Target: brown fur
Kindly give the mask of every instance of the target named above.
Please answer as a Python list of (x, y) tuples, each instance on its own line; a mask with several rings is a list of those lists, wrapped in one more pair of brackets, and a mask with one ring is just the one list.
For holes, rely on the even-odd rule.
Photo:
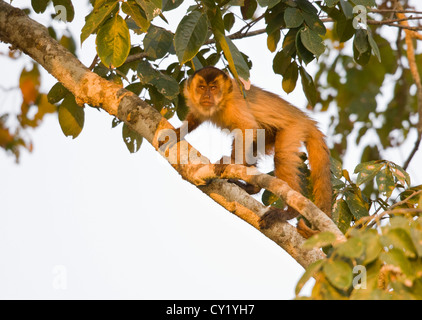
[[(190, 111), (187, 117), (189, 131), (193, 130), (201, 123), (208, 120), (220, 127), (231, 130), (240, 129), (243, 135), (246, 129), (265, 129), (266, 153), (274, 153), (275, 171), (275, 176), (287, 182), (296, 191), (301, 192), (299, 167), (301, 163), (300, 148), (303, 142), (308, 150), (308, 156), (311, 169), (311, 179), (313, 183), (313, 192), (316, 205), (329, 216), (331, 216), (331, 199), (332, 195), (329, 151), (324, 140), (324, 136), (318, 129), (315, 121), (311, 120), (307, 115), (278, 96), (254, 86), (246, 92), (246, 100), (243, 96), (235, 81), (231, 79), (222, 71), (213, 67), (207, 67), (198, 71), (189, 79), (185, 88), (185, 94)], [(235, 145), (231, 156), (234, 157)]]

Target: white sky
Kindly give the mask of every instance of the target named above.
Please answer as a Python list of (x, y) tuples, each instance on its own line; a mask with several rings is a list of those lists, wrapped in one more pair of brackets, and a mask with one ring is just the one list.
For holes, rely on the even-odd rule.
[[(30, 134), (35, 146), (32, 154), (23, 151), (20, 164), (16, 165), (13, 158), (0, 153), (0, 299), (78, 299), (290, 299), (294, 297), (294, 288), (304, 270), (279, 247), (252, 227), (222, 208), (184, 180), (145, 141), (137, 154), (129, 154), (121, 138), (121, 128), (111, 129), (111, 116), (86, 107), (85, 129), (76, 140), (67, 139), (62, 133), (56, 116), (47, 116), (42, 126)], [(266, 35), (235, 43), (240, 49), (249, 54), (254, 64), (251, 74), (252, 82), (280, 95), (303, 109), (306, 100), (299, 86), (289, 97), (282, 93), (280, 76), (272, 75), (272, 56), (266, 46)], [(217, 130), (202, 128), (190, 136), (190, 142), (207, 156), (218, 159), (222, 150), (229, 150), (229, 144), (215, 150), (215, 139), (220, 139)], [(21, 61), (15, 62), (0, 56), (3, 74), (0, 78), (0, 87), (9, 88), (17, 84), (22, 65)], [(0, 90), (0, 114), (19, 109), (21, 99), (19, 90), (4, 92)], [(89, 66), (94, 56), (94, 37), (90, 37), (84, 44), (81, 56), (84, 63)], [(410, 145), (388, 153), (388, 159), (402, 163), (413, 146), (414, 139), (410, 139)], [(77, 39), (87, 11), (78, 4), (75, 20), (70, 26)], [(419, 153), (409, 171), (415, 185), (422, 183), (422, 175), (417, 165), (421, 158)], [(350, 152), (344, 165), (351, 173), (359, 160), (360, 152)], [(45, 93), (56, 81), (44, 72), (42, 81)], [(328, 116), (310, 115), (320, 121), (322, 130), (326, 132)], [(12, 4), (21, 8), (30, 1), (16, 0)], [(181, 18), (169, 13), (165, 15), (170, 21)], [(0, 45), (0, 52), (5, 52), (6, 45)], [(41, 23), (49, 20), (36, 16)]]

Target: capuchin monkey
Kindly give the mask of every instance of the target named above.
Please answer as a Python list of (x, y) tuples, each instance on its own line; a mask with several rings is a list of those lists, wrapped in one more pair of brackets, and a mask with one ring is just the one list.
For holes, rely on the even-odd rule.
[[(307, 115), (278, 96), (254, 86), (245, 92), (246, 98), (244, 97), (235, 80), (230, 78), (225, 72), (214, 67), (206, 67), (195, 72), (187, 81), (184, 92), (189, 110), (183, 130), (179, 127), (178, 132), (179, 139), (181, 132), (189, 133), (205, 121), (209, 121), (219, 127), (240, 133), (245, 143), (241, 164), (252, 166), (256, 164), (251, 157), (247, 158), (246, 152), (251, 151), (257, 144), (257, 129), (265, 129), (265, 154), (274, 154), (275, 176), (285, 181), (294, 190), (302, 193), (301, 184), (301, 176), (299, 168), (302, 162), (300, 149), (303, 143), (307, 148), (313, 188), (314, 203), (329, 216), (331, 216), (332, 193), (329, 150), (324, 140), (324, 136), (318, 129), (315, 121), (311, 120)], [(233, 163), (239, 163), (239, 152), (236, 159), (236, 150), (243, 147), (242, 145), (236, 146), (236, 138), (234, 140), (231, 159), (238, 161)], [(284, 220), (292, 218), (298, 215), (296, 211), (290, 208), (285, 211)], [(244, 185), (246, 191), (253, 193), (259, 192), (259, 188)], [(253, 129), (253, 138), (248, 141), (246, 133), (249, 129)], [(262, 219), (275, 220), (270, 215)]]

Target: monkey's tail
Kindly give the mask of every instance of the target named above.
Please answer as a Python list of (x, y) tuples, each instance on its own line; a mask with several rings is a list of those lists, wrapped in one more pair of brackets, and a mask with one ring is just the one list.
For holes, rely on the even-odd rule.
[(330, 153), (325, 141), (325, 137), (321, 131), (314, 125), (312, 125), (306, 144), (308, 152), (309, 163), (311, 168), (311, 177), (313, 188), (314, 201), (317, 207), (318, 207), (330, 217), (331, 217), (332, 198), (332, 190), (330, 166)]

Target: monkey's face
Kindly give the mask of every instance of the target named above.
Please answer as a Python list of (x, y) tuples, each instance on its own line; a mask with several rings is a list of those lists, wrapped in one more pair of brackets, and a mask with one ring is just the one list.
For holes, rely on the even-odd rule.
[(227, 95), (231, 90), (231, 86), (232, 86), (230, 78), (222, 71), (215, 68), (210, 67), (199, 70), (188, 82), (187, 91), (187, 96), (191, 102), (191, 107), (193, 107), (200, 113), (205, 116), (210, 117), (222, 107), (223, 101)]

